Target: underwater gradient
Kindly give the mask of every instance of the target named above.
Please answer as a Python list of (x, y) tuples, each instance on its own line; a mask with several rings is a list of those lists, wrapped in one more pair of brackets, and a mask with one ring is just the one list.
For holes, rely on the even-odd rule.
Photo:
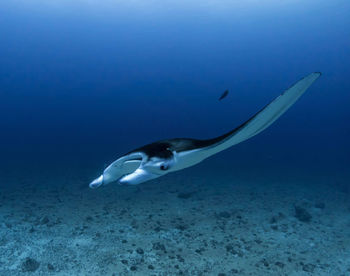
[[(0, 275), (326, 275), (348, 275), (350, 271), (350, 93), (350, 2), (345, 0), (229, 1), (84, 1), (2, 0), (0, 7)], [(210, 139), (222, 135), (243, 123), (297, 81), (313, 72), (323, 72), (321, 76), (289, 110), (263, 132), (194, 166), (136, 186), (122, 186), (112, 183), (95, 190), (89, 188), (89, 183), (101, 174), (107, 165), (126, 153), (149, 143), (170, 138)], [(230, 92), (218, 101), (226, 90)]]

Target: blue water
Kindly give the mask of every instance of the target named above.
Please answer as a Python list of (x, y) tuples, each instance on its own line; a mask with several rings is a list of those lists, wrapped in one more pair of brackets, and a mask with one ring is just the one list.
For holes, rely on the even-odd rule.
[[(101, 172), (106, 165), (130, 150), (161, 139), (180, 137), (205, 139), (219, 136), (242, 123), (299, 79), (312, 72), (319, 71), (323, 74), (294, 106), (267, 130), (252, 139), (219, 154), (193, 169), (193, 174), (199, 178), (201, 170), (210, 170), (212, 175), (223, 170), (228, 174), (235, 172), (250, 178), (253, 171), (273, 177), (282, 172), (290, 176), (304, 173), (310, 181), (322, 179), (325, 174), (331, 182), (333, 177), (348, 185), (350, 158), (350, 78), (350, 4), (348, 0), (326, 1), (175, 1), (133, 1), (128, 4), (110, 1), (14, 1), (2, 0), (0, 5), (0, 154), (3, 174), (25, 178), (28, 172), (39, 175), (54, 169), (49, 178), (61, 178), (61, 172), (71, 171), (72, 177), (80, 177), (86, 185)], [(231, 92), (221, 101), (217, 100), (227, 88)], [(191, 175), (191, 168), (184, 174)], [(112, 190), (118, 187), (105, 187)]]
[[(2, 1), (0, 8), (0, 82), (1, 150), (7, 158), (21, 159), (24, 155), (30, 159), (42, 155), (46, 163), (60, 155), (69, 155), (73, 158), (88, 157), (92, 163), (95, 156), (110, 160), (126, 150), (163, 138), (182, 137), (210, 138), (229, 130), (246, 119), (301, 77), (313, 71), (321, 71), (323, 76), (293, 108), (271, 128), (254, 140), (248, 149), (257, 150), (264, 144), (265, 149), (261, 154), (277, 150), (288, 154), (298, 151), (302, 160), (314, 154), (321, 154), (323, 163), (332, 159), (341, 160), (339, 165), (349, 165), (349, 112), (350, 24), (350, 4), (346, 1), (312, 1), (305, 3), (290, 1), (283, 4), (273, 0), (261, 5), (256, 0), (245, 3), (158, 3), (113, 4), (108, 1), (89, 5), (69, 4), (67, 0), (50, 5), (40, 1)], [(226, 88), (231, 94), (221, 103), (216, 100)]]

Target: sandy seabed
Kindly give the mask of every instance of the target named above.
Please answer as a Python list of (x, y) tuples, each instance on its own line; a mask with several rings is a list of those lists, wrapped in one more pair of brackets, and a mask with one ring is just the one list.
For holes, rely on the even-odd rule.
[(2, 173), (0, 200), (0, 275), (221, 275), (350, 275), (350, 200), (349, 183), (342, 179), (340, 184), (322, 176), (273, 177), (267, 173), (253, 175), (243, 171), (238, 175), (226, 168), (219, 173), (203, 165), (191, 170), (175, 173), (139, 186), (126, 186), (110, 185), (94, 190), (88, 189), (87, 179), (80, 179), (68, 172), (61, 174), (59, 178), (47, 174), (40, 176), (25, 174), (17, 178)]

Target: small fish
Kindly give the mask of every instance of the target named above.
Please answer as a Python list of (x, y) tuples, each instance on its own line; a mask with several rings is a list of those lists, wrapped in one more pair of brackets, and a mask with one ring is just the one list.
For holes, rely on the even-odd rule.
[(226, 89), (220, 97), (219, 100), (220, 101), (226, 97), (228, 95), (229, 91), (227, 90)]

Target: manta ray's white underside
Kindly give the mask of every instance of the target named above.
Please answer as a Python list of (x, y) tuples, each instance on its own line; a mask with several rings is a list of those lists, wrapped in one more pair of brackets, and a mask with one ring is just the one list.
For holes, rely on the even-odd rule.
[[(95, 188), (103, 184), (107, 184), (117, 180), (122, 184), (138, 184), (161, 176), (170, 172), (177, 171), (192, 166), (217, 153), (231, 147), (256, 135), (268, 127), (292, 106), (299, 98), (322, 73), (315, 72), (305, 77), (284, 92), (250, 119), (240, 126), (227, 134), (211, 140), (200, 140), (182, 139), (189, 144), (187, 150), (185, 146), (178, 150), (176, 145), (181, 143), (181, 139), (167, 140), (170, 146), (164, 150), (170, 152), (171, 157), (163, 158), (161, 154), (153, 156), (147, 156), (147, 146), (143, 147), (146, 150), (134, 151), (118, 159), (109, 166), (106, 169), (101, 176), (90, 183), (90, 187)], [(160, 146), (166, 142), (158, 142)], [(201, 146), (194, 147), (198, 144)]]

